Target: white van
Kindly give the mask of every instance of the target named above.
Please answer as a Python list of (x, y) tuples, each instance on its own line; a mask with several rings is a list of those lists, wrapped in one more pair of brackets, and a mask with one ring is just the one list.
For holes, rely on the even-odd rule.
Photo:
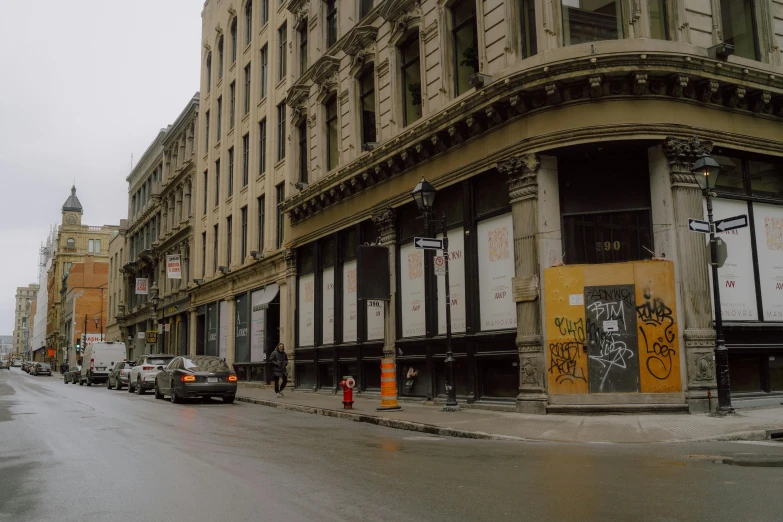
[(109, 373), (116, 363), (122, 361), (126, 361), (126, 345), (122, 342), (93, 342), (85, 348), (82, 358), (82, 363), (79, 381), (80, 386), (86, 383), (88, 387), (95, 383), (100, 383), (107, 382)]

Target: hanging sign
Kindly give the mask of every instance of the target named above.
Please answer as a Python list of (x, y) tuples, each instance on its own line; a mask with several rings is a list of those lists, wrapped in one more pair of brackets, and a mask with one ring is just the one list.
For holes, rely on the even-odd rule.
[(433, 258), (434, 274), (437, 276), (445, 276), (446, 272), (445, 265), (445, 260), (444, 256), (436, 256)]
[(174, 255), (169, 255), (166, 257), (167, 279), (182, 279), (181, 268), (181, 255), (178, 254)]
[(148, 278), (136, 278), (135, 290), (135, 294), (140, 295), (148, 295)]
[(150, 330), (146, 331), (146, 338), (145, 342), (151, 344), (156, 344), (157, 342), (157, 338), (158, 332), (154, 330)]

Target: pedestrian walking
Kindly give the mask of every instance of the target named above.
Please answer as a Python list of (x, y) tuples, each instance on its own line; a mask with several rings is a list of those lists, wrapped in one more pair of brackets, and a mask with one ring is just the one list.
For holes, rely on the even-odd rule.
[[(275, 391), (278, 398), (284, 397), (282, 392), (287, 384), (287, 368), (288, 358), (283, 343), (279, 343), (276, 350), (271, 354), (270, 361), (272, 366), (275, 383)], [(279, 382), (281, 378), (283, 382)]]

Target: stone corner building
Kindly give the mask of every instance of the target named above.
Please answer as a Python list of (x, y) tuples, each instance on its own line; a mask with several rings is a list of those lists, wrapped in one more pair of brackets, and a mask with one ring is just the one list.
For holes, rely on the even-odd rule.
[[(266, 205), (287, 215), (285, 279), (287, 289), (281, 302), (296, 388), (335, 391), (341, 375), (356, 375), (361, 393), (380, 390), (379, 359), (385, 354), (397, 357), (399, 395), (430, 399), (444, 396), (445, 321), (443, 279), (434, 276), (431, 253), (413, 248), (412, 238), (425, 232), (409, 193), (423, 176), (437, 188), (436, 210), (448, 225), (457, 395), (460, 401), (524, 412), (638, 408), (706, 411), (715, 392), (714, 339), (705, 237), (688, 231), (687, 218), (703, 218), (703, 198), (688, 168), (701, 153), (710, 152), (723, 166), (715, 217), (749, 214), (750, 227), (723, 234), (730, 255), (719, 276), (734, 392), (764, 393), (783, 390), (783, 272), (783, 104), (782, 3), (777, 0), (602, 0), (598, 1), (488, 0), (288, 1), (286, 12), (271, 15), (247, 0), (228, 8), (228, 14), (204, 30), (203, 81), (217, 81), (206, 115), (207, 126), (230, 137), (229, 146), (210, 140), (200, 167), (209, 183), (202, 235), (232, 223), (213, 192), (213, 165), (230, 165), (243, 154), (240, 137), (248, 131), (251, 147), (260, 142), (269, 167), (251, 186), (282, 187), (283, 202), (276, 207), (268, 196)], [(379, 241), (390, 248), (392, 297), (389, 303), (356, 303), (356, 246)], [(226, 250), (205, 240), (208, 278), (224, 260)], [(236, 43), (220, 47), (236, 31), (238, 18), (241, 63), (232, 66)], [(250, 122), (240, 109), (250, 88)], [(232, 70), (221, 81), (216, 62)], [(234, 203), (231, 212), (236, 223), (243, 203)], [(383, 305), (392, 307), (384, 322)]]

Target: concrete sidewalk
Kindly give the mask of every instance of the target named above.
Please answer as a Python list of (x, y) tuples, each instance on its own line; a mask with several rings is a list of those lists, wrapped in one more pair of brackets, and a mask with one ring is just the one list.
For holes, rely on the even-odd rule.
[(733, 416), (715, 417), (704, 414), (608, 415), (577, 416), (573, 415), (548, 415), (544, 416), (471, 409), (450, 413), (441, 412), (440, 407), (413, 402), (400, 402), (403, 411), (375, 411), (380, 405), (380, 398), (356, 398), (352, 410), (343, 410), (341, 394), (336, 395), (286, 390), (284, 399), (277, 399), (272, 389), (240, 386), (236, 400), (313, 414), (318, 414), (401, 429), (446, 436), (486, 439), (567, 442), (648, 443), (723, 440), (762, 440), (767, 438), (769, 430), (783, 430), (783, 406), (740, 410)]

